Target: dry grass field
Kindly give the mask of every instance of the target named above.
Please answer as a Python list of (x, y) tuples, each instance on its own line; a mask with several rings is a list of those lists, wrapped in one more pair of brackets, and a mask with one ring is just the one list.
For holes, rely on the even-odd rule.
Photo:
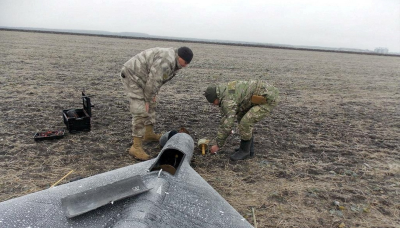
[[(172, 80), (162, 87), (159, 96), (156, 130), (162, 132), (186, 127), (196, 142), (201, 138), (213, 138), (220, 118), (219, 110), (209, 105), (201, 94), (209, 84), (242, 79), (263, 79), (278, 87), (282, 99), (270, 116), (256, 125), (255, 136), (256, 158), (235, 163), (229, 162), (229, 154), (240, 144), (237, 133), (229, 137), (222, 153), (202, 156), (197, 147), (191, 166), (253, 225), (253, 208), (258, 227), (333, 227), (394, 228), (400, 226), (400, 57), (321, 52), (164, 41), (160, 41), (8, 31), (0, 31), (0, 101), (0, 202), (48, 188), (71, 170), (75, 171), (59, 184), (137, 163), (126, 151), (131, 145), (131, 119), (118, 75), (123, 63), (142, 50), (153, 47), (170, 47), (189, 46), (194, 52), (194, 59), (188, 68), (184, 69)], [(33, 139), (35, 132), (65, 128), (62, 118), (62, 109), (83, 108), (80, 93), (83, 88), (93, 101), (92, 131), (73, 134), (67, 133), (62, 139), (37, 142)], [(154, 144), (146, 144), (145, 148), (153, 157), (161, 150)]]

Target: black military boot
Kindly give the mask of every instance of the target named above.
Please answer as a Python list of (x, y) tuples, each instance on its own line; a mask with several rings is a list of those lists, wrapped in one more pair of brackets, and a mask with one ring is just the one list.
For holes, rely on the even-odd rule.
[(253, 135), (250, 141), (251, 141), (250, 149), (250, 153), (249, 157), (252, 158), (255, 156), (254, 149), (254, 137)]
[[(254, 149), (254, 136), (252, 136), (251, 140), (250, 138), (251, 144), (250, 149), (250, 153), (249, 157), (252, 158), (255, 156)], [(236, 152), (238, 152), (240, 148), (236, 148), (235, 151)]]
[(249, 157), (250, 155), (251, 140), (241, 140), (240, 146), (239, 150), (230, 156), (230, 159), (233, 161), (243, 160)]

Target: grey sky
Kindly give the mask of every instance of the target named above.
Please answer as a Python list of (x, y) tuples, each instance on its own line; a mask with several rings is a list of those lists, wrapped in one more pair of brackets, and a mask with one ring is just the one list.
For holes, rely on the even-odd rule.
[(386, 47), (391, 52), (400, 52), (400, 0), (248, 0), (244, 1), (234, 0), (203, 0), (199, 1), (181, 0), (144, 0), (140, 1), (134, 0), (0, 0), (0, 26), (13, 27), (27, 27), (65, 29), (102, 30), (113, 32), (140, 32), (152, 35), (254, 42), (296, 45), (301, 45), (366, 49), (373, 50), (377, 47)]

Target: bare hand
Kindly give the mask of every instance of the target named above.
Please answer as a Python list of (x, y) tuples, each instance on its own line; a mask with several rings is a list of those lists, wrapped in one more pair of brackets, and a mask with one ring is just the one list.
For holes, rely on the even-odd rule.
[(210, 149), (210, 153), (215, 154), (219, 149), (220, 148), (216, 145), (213, 145)]

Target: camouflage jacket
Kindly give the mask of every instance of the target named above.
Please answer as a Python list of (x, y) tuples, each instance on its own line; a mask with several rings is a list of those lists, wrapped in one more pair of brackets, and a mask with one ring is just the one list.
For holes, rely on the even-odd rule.
[(136, 55), (126, 62), (124, 66), (130, 70), (132, 74), (131, 80), (135, 81), (141, 88), (143, 88), (145, 100), (146, 102), (150, 102), (157, 94), (161, 86), (165, 83), (173, 78), (178, 70), (182, 68), (178, 60), (178, 54), (177, 49), (171, 48), (160, 48), (158, 47), (145, 50)]
[(224, 145), (226, 139), (230, 134), (232, 130), (238, 114), (241, 113), (246, 112), (252, 107), (256, 105), (251, 103), (251, 97), (254, 95), (260, 95), (265, 97), (268, 102), (276, 102), (278, 98), (279, 94), (278, 89), (264, 82), (256, 80), (250, 80), (248, 81), (233, 81), (228, 83), (217, 85), (216, 90), (218, 98), (220, 102), (219, 104), (221, 109), (222, 119), (218, 131), (216, 141), (217, 145), (220, 147)]

